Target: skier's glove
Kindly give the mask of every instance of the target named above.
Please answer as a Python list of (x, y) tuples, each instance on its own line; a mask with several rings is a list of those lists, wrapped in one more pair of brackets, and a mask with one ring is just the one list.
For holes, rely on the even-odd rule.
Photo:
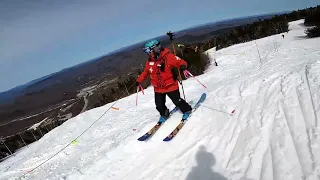
[(184, 65), (183, 65), (180, 67), (183, 72), (183, 73), (186, 79), (187, 77), (188, 79), (188, 71), (186, 66)]
[(136, 81), (136, 86), (139, 86), (140, 84), (140, 83)]

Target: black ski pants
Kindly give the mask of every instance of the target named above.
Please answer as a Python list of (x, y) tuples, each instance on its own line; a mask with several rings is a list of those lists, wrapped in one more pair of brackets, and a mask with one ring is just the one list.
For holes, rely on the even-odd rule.
[(184, 99), (180, 98), (180, 93), (178, 88), (177, 90), (165, 93), (161, 93), (155, 92), (155, 100), (156, 108), (159, 112), (161, 117), (162, 116), (165, 116), (165, 112), (167, 109), (166, 104), (165, 106), (166, 100), (166, 95), (168, 95), (168, 96), (176, 106), (180, 108), (181, 112), (186, 112), (192, 110), (192, 108)]

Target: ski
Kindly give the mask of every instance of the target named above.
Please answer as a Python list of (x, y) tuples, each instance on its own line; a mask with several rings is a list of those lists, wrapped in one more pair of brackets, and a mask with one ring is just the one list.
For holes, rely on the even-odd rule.
[[(149, 131), (139, 138), (138, 137), (138, 141), (144, 141), (148, 140), (151, 136), (153, 136), (162, 125), (165, 122), (159, 122), (158, 120), (157, 124), (154, 125)], [(180, 108), (176, 107), (169, 112), (169, 116), (167, 120), (169, 119), (171, 115), (179, 110), (179, 109)], [(192, 104), (192, 101), (190, 101), (189, 104)]]
[(180, 122), (176, 127), (167, 137), (162, 140), (164, 141), (169, 141), (173, 139), (182, 128), (187, 121), (188, 119), (195, 110), (197, 110), (197, 109), (206, 98), (206, 93), (203, 93), (198, 101), (193, 108), (192, 113), (187, 117), (185, 117), (183, 116), (181, 121)]

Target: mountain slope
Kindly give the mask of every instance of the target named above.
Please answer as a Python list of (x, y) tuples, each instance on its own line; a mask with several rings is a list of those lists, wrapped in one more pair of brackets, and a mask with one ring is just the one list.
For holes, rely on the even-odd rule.
[[(112, 104), (106, 105), (83, 113), (69, 120), (62, 125), (51, 131), (38, 141), (21, 150), (13, 156), (0, 164), (0, 179), (13, 179), (26, 173), (25, 179), (109, 179), (154, 179), (185, 179), (189, 180), (196, 179), (260, 179), (265, 180), (320, 179), (320, 141), (318, 136), (320, 132), (318, 120), (320, 115), (320, 53), (319, 38), (313, 39), (307, 39), (301, 38), (304, 34), (303, 20), (290, 23), (290, 31), (283, 40), (280, 34), (255, 41), (237, 45), (214, 52), (213, 48), (207, 52), (216, 58), (219, 67), (212, 65), (205, 73), (197, 78), (207, 86), (206, 90), (193, 79), (184, 80), (184, 87), (187, 100), (197, 99), (203, 91), (208, 93), (207, 98), (203, 105), (197, 110), (177, 136), (170, 143), (161, 140), (178, 124), (181, 114), (175, 113), (148, 142), (140, 142), (135, 140), (153, 126), (159, 116), (154, 106), (152, 86), (145, 90), (145, 95), (139, 94), (139, 105), (135, 107), (135, 95), (119, 100), (114, 106), (121, 109), (118, 111), (111, 109), (88, 130), (84, 131), (102, 115)], [(78, 144), (69, 146), (60, 153), (33, 171), (27, 172), (41, 164), (68, 144), (83, 132), (82, 137), (78, 137)], [(172, 103), (168, 98), (167, 103), (168, 107), (173, 107)], [(236, 110), (234, 117), (228, 114), (234, 109)]]

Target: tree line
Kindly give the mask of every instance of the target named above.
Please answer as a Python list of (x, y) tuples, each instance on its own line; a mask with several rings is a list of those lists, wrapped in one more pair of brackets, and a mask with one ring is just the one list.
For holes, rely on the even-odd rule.
[[(278, 15), (273, 16), (272, 18), (261, 20), (256, 21), (250, 24), (230, 28), (222, 29), (223, 33), (221, 33), (213, 38), (209, 39), (204, 43), (197, 43), (197, 45), (203, 48), (203, 51), (216, 47), (217, 50), (231, 46), (236, 44), (243, 43), (254, 40), (277, 34), (289, 32), (289, 27), (288, 23), (291, 21), (297, 21), (295, 20), (305, 19), (305, 25), (311, 26), (317, 26), (306, 31), (308, 37), (313, 37), (320, 36), (316, 33), (319, 33), (319, 26), (320, 16), (319, 12), (320, 10), (320, 6), (294, 11), (290, 13)], [(283, 38), (285, 35), (283, 34)]]
[(309, 38), (318, 37), (320, 37), (320, 6), (316, 6), (318, 7), (311, 9), (309, 14), (308, 15), (305, 19), (304, 25), (308, 26), (309, 27), (305, 32)]

